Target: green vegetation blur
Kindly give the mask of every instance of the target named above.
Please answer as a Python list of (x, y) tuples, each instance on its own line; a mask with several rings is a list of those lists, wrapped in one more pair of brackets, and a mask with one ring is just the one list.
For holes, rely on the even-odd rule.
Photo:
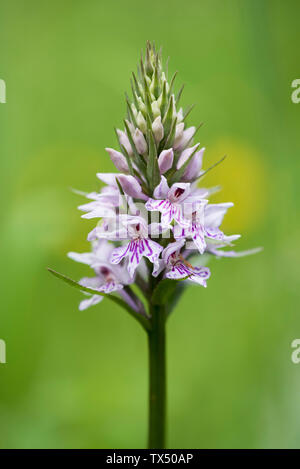
[(7, 104), (0, 104), (1, 272), (0, 338), (7, 342), (7, 364), (0, 364), (0, 448), (145, 448), (147, 429), (147, 338), (138, 324), (124, 311), (106, 301), (82, 313), (77, 310), (82, 294), (57, 280), (46, 271), (47, 265), (76, 279), (88, 274), (88, 268), (66, 258), (68, 250), (83, 252), (89, 247), (85, 237), (96, 221), (81, 220), (77, 207), (83, 200), (69, 188), (91, 191), (99, 188), (95, 172), (115, 171), (104, 146), (116, 146), (114, 126), (120, 127), (125, 113), (124, 92), (130, 90), (129, 79), (148, 38), (163, 46), (165, 60), (170, 55), (169, 72), (178, 71), (177, 88), (186, 83), (182, 104), (196, 103), (188, 124), (204, 123), (197, 137), (206, 149), (203, 167), (208, 167), (227, 153), (227, 160), (207, 176), (205, 185), (221, 185), (223, 189), (213, 200), (235, 203), (224, 224), (226, 234), (242, 233), (237, 249), (264, 246), (264, 252), (248, 258), (215, 260), (210, 263), (212, 274), (207, 290), (190, 286), (168, 323), (168, 447), (174, 448), (300, 448), (300, 366), (291, 362), (291, 342), (300, 336), (299, 283), (300, 250), (299, 245), (300, 225), (297, 212), (299, 204), (300, 104), (291, 103), (292, 81), (299, 77), (300, 2), (273, 0), (137, 1), (55, 0), (51, 2), (0, 0), (0, 77), (7, 85)]

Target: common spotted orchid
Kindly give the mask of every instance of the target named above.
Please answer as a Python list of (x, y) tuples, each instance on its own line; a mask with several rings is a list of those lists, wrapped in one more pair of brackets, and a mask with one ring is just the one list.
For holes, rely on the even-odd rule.
[(107, 155), (115, 167), (117, 172), (96, 174), (101, 186), (97, 192), (83, 194), (89, 201), (79, 206), (85, 219), (95, 219), (95, 226), (87, 237), (92, 246), (91, 252), (80, 254), (72, 252), (68, 254), (71, 259), (88, 265), (94, 272), (93, 277), (86, 277), (76, 282), (52, 270), (53, 274), (79, 289), (89, 297), (80, 303), (81, 310), (100, 302), (104, 297), (124, 308), (141, 324), (148, 334), (150, 357), (149, 448), (165, 448), (166, 383), (165, 352), (166, 321), (176, 301), (191, 282), (206, 288), (211, 273), (206, 264), (208, 258), (235, 257), (258, 252), (254, 250), (237, 253), (231, 247), (240, 235), (225, 235), (220, 228), (224, 215), (233, 204), (229, 203), (217, 204), (209, 203), (213, 190), (202, 187), (202, 178), (210, 168), (203, 170), (204, 148), (194, 141), (197, 130), (195, 126), (186, 127), (188, 111), (178, 107), (182, 89), (176, 94), (174, 90), (174, 77), (169, 81), (164, 71), (161, 52), (156, 50), (154, 45), (148, 43), (145, 56), (140, 63), (137, 74), (132, 75), (132, 101), (127, 97), (127, 117), (124, 121), (124, 128), (116, 131), (119, 148), (106, 147)]

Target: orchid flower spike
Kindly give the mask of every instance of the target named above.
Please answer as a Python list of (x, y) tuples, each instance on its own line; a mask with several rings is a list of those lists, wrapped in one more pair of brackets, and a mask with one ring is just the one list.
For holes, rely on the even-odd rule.
[[(81, 279), (80, 284), (108, 295), (121, 296), (126, 291), (128, 295), (125, 301), (136, 310), (138, 302), (131, 288), (132, 283), (143, 284), (143, 293), (147, 292), (148, 298), (151, 290), (164, 279), (176, 281), (185, 280), (184, 285), (192, 282), (205, 287), (210, 276), (210, 270), (204, 265), (208, 258), (236, 257), (257, 252), (252, 250), (238, 253), (231, 248), (240, 235), (226, 235), (220, 226), (228, 209), (232, 207), (232, 203), (210, 203), (210, 196), (215, 190), (199, 187), (205, 172), (203, 168), (204, 148), (195, 140), (196, 126), (186, 124), (188, 111), (177, 105), (182, 89), (177, 95), (174, 89), (174, 77), (169, 83), (164, 70), (161, 52), (148, 42), (145, 56), (140, 63), (138, 74), (133, 74), (132, 85), (132, 100), (127, 96), (127, 114), (123, 128), (116, 130), (117, 144), (115, 148), (108, 146), (106, 150), (116, 171), (109, 173), (97, 173), (102, 186), (99, 190), (85, 195), (88, 201), (79, 206), (83, 219), (95, 219), (96, 225), (88, 235), (88, 241), (93, 244), (90, 254), (69, 253), (71, 259), (88, 264), (94, 271), (94, 277)], [(93, 296), (79, 305), (81, 309), (101, 301), (103, 296)], [(192, 252), (198, 259), (195, 267), (188, 262)]]

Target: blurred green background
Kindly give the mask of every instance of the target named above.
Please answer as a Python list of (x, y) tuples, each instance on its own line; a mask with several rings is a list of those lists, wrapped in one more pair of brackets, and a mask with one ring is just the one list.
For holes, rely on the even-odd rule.
[(9, 1), (1, 0), (0, 37), (0, 76), (7, 84), (7, 104), (0, 104), (1, 152), (1, 296), (0, 337), (7, 343), (7, 365), (0, 365), (0, 448), (121, 448), (144, 447), (146, 441), (147, 399), (147, 346), (143, 331), (126, 313), (107, 302), (83, 312), (77, 311), (81, 294), (50, 276), (45, 270), (48, 265), (77, 279), (89, 271), (66, 258), (67, 251), (87, 251), (86, 235), (94, 223), (82, 220), (76, 208), (83, 199), (69, 191), (70, 187), (90, 191), (99, 188), (95, 175), (96, 171), (113, 171), (113, 166), (103, 147), (116, 145), (113, 127), (121, 125), (125, 113), (124, 90), (129, 91), (129, 77), (148, 38), (163, 46), (165, 59), (170, 56), (170, 71), (179, 70), (177, 85), (186, 84), (183, 105), (197, 104), (189, 120), (190, 125), (205, 122), (199, 133), (200, 142), (206, 147), (205, 164), (206, 168), (225, 153), (228, 159), (207, 178), (207, 184), (221, 184), (224, 190), (215, 197), (216, 201), (232, 201), (236, 203), (225, 223), (227, 233), (242, 233), (239, 250), (264, 245), (264, 252), (249, 258), (211, 262), (212, 276), (206, 289), (190, 287), (169, 321), (168, 334), (169, 425), (168, 446), (172, 448), (300, 448), (300, 366), (291, 363), (291, 341), (300, 337), (299, 291), (300, 227), (297, 211), (299, 202), (300, 106), (291, 102), (291, 81), (299, 77), (300, 2), (274, 0), (138, 1)]

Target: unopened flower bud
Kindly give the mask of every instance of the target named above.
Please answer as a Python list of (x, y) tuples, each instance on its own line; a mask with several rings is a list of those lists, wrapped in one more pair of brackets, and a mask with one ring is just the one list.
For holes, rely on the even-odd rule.
[(199, 143), (192, 147), (190, 147), (188, 148), (183, 151), (180, 156), (177, 163), (177, 169), (181, 168), (191, 156), (199, 146), (200, 145)]
[(134, 103), (132, 103), (131, 108), (135, 118), (137, 117), (138, 113), (138, 112)]
[(121, 131), (122, 130), (117, 129), (117, 132), (119, 139), (120, 144), (122, 147), (123, 145), (126, 150), (129, 156), (131, 156), (133, 155), (133, 151), (129, 141), (128, 137), (125, 132)]
[(184, 127), (184, 123), (180, 123), (176, 125), (176, 129), (174, 143), (174, 149), (178, 145), (183, 135)]
[(159, 115), (160, 117), (160, 109), (159, 105), (157, 101), (153, 101), (155, 102), (152, 102), (151, 106), (154, 117), (157, 118)]
[(105, 148), (105, 149), (109, 154), (112, 161), (116, 167), (120, 172), (127, 173), (129, 170), (128, 165), (126, 159), (123, 154), (113, 149), (109, 148)]
[(158, 160), (159, 170), (160, 168), (160, 173), (163, 174), (167, 171), (172, 168), (174, 156), (172, 147), (171, 148), (167, 150), (163, 150), (159, 156)]
[(206, 148), (202, 148), (202, 149), (195, 153), (195, 154), (192, 158), (191, 162), (188, 165), (184, 173), (182, 180), (185, 181), (191, 181), (199, 177), (200, 172), (202, 165), (203, 154), (205, 149)]
[(159, 143), (162, 139), (164, 135), (164, 128), (161, 121), (161, 116), (158, 116), (154, 121), (152, 124), (152, 129), (155, 139), (156, 143)]
[(129, 175), (124, 175), (122, 174), (118, 176), (118, 179), (120, 183), (125, 194), (126, 194), (132, 197), (140, 199), (144, 199), (147, 197), (142, 193), (142, 189), (138, 181), (133, 176)]
[(189, 143), (192, 139), (195, 133), (196, 129), (194, 126), (192, 127), (190, 127), (183, 131), (182, 137), (178, 139), (174, 145), (174, 149), (179, 150), (181, 150), (185, 148)]
[(138, 153), (142, 155), (147, 152), (147, 143), (141, 130), (137, 129), (136, 128), (133, 135), (133, 139)]
[(135, 130), (135, 127), (134, 126), (129, 120), (125, 119), (125, 121), (130, 130), (131, 134), (133, 134)]
[(178, 124), (182, 122), (183, 120), (183, 110), (184, 109), (180, 108), (177, 114), (177, 122)]
[(145, 134), (146, 134), (147, 130), (147, 124), (145, 119), (140, 111), (139, 112), (137, 116), (137, 124), (140, 130)]
[(137, 97), (137, 99), (140, 112), (141, 110), (144, 113), (146, 113), (146, 107), (141, 97)]

